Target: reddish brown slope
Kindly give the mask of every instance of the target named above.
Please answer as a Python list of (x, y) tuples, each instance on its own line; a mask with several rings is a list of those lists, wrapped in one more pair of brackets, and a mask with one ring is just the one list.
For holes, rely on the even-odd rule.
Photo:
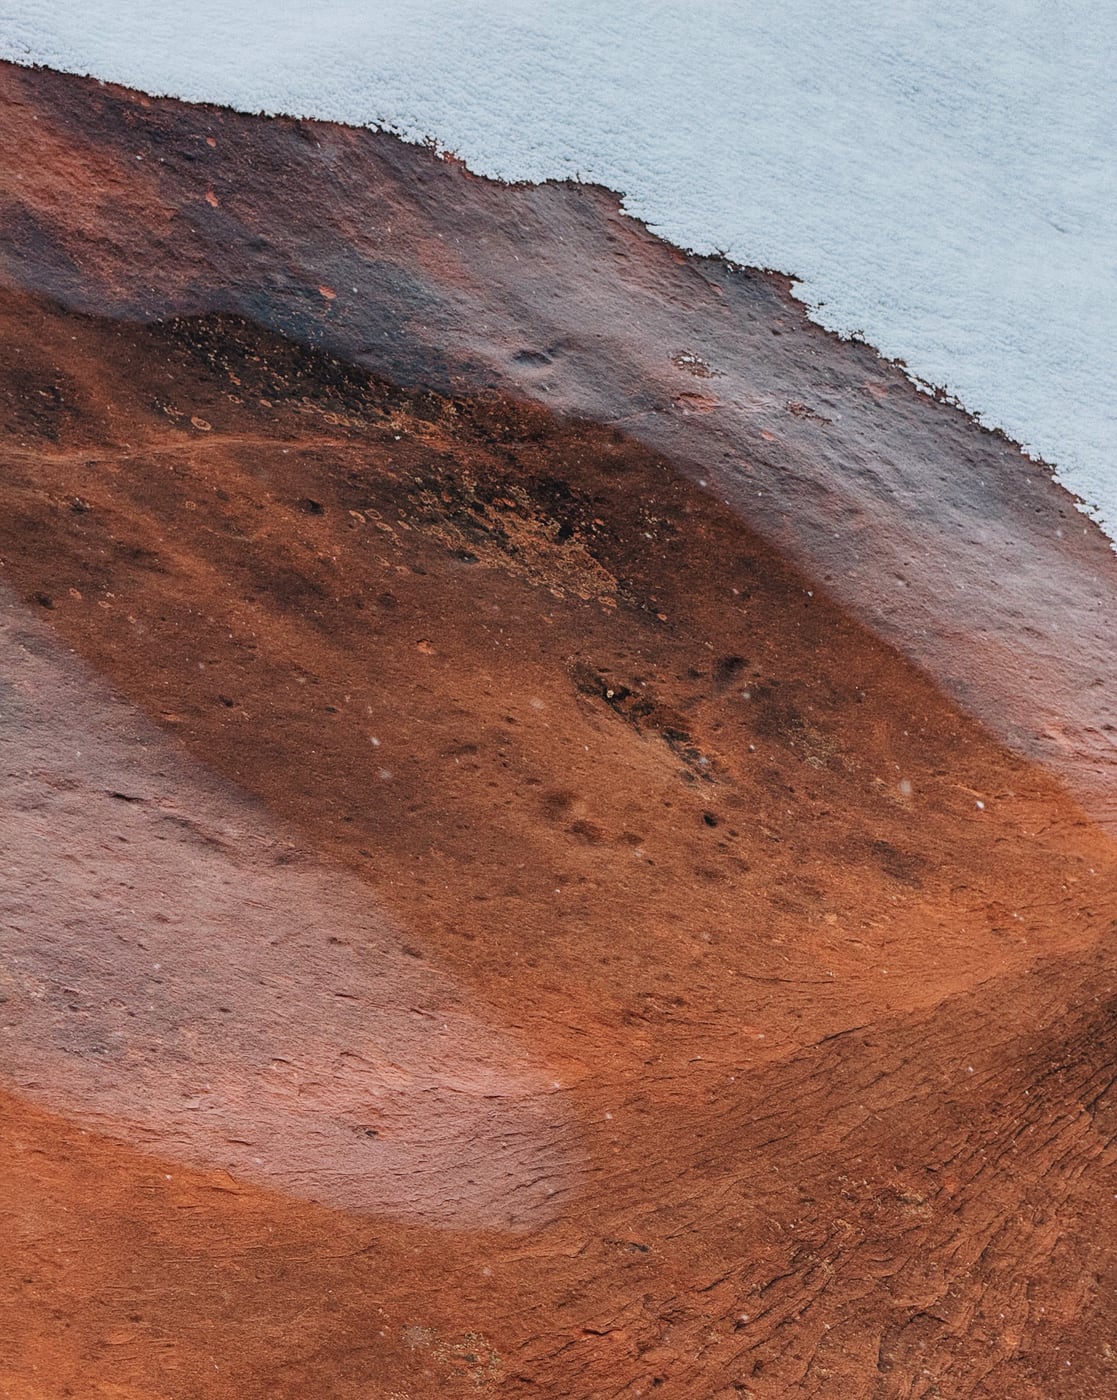
[[(229, 318), (136, 328), (5, 295), (0, 557), (8, 589), (5, 813), (24, 874), (6, 936), (41, 928), (56, 944), (24, 939), (43, 995), (6, 987), (5, 1214), (0, 1374), (10, 1395), (164, 1397), (527, 1395), (1104, 1397), (1112, 1388), (1114, 979), (1108, 954), (1117, 882), (1112, 845), (1044, 774), (1006, 752), (661, 456), (621, 434), (504, 400), (407, 392)], [(245, 945), (258, 916), (366, 959), (367, 981), (343, 986), (359, 1047), (389, 1027), (396, 1085), (417, 1082), (409, 1011), (474, 1027), (473, 1072), (506, 1073), (487, 1101), (532, 1108), (508, 1136), (479, 1125), (465, 1148), (437, 1094), (397, 1092), (378, 1130), (389, 1147), (420, 1124), (413, 1156), (369, 1155), (364, 1208), (339, 1200), (330, 1152), (292, 1161), (311, 1108), (252, 1071), (270, 978), (287, 977), (284, 1063), (323, 1071), (331, 1120), (352, 1123), (385, 1084), (371, 1058), (340, 1082), (320, 1059), (334, 1032), (335, 959), (297, 942), (287, 962), (251, 963)], [(128, 947), (95, 961), (74, 920), (132, 935), (94, 903), (124, 882), (136, 904), (172, 920), (200, 890), (227, 894), (177, 929), (161, 984)], [(227, 1173), (172, 1056), (207, 1074), (208, 1114), (260, 1160)], [(53, 633), (163, 727), (162, 739), (104, 699)], [(489, 1194), (448, 1222), (429, 1206), (459, 1198), (463, 1161)], [(199, 1013), (216, 986), (229, 1000), (224, 1034)], [(172, 857), (191, 873), (183, 886), (150, 888)], [(81, 763), (64, 738), (44, 751), (37, 735), (82, 733)], [(296, 900), (324, 888), (320, 929)], [(54, 822), (85, 844), (31, 841)], [(393, 931), (369, 930), (359, 887)], [(167, 987), (197, 1015), (182, 1032)], [(532, 1210), (502, 1215), (491, 1203), (520, 1196)]]
[(618, 213), (613, 195), (578, 186), (503, 189), (390, 137), (323, 124), (271, 121), (147, 98), (78, 78), (3, 68), (0, 129), (6, 153), (0, 257), (8, 283), (58, 296), (71, 305), (133, 318), (230, 309), (302, 341), (322, 343), (399, 382), (473, 391), (491, 383), (598, 422), (613, 422), (702, 481), (1011, 744), (1053, 765), (1096, 816), (1114, 821), (1117, 559), (1044, 472), (960, 413), (921, 395), (869, 349), (839, 343), (805, 321), (781, 280), (677, 254)]

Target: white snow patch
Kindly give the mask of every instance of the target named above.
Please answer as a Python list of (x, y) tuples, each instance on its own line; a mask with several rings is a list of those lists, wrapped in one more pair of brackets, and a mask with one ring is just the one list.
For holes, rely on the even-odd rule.
[(846, 335), (857, 333), (1047, 460), (1113, 536), (1117, 536), (1117, 405), (1111, 359), (1117, 331), (1117, 8), (1078, 0), (1041, 5), (1031, 0), (844, 0), (566, 0), (545, 5), (532, 0), (259, 1), (251, 7), (222, 0), (3, 0), (0, 56), (98, 76), (156, 94), (381, 127), (455, 151), (478, 173), (509, 180), (577, 177), (620, 190), (628, 210), (677, 245), (791, 273), (816, 320)]

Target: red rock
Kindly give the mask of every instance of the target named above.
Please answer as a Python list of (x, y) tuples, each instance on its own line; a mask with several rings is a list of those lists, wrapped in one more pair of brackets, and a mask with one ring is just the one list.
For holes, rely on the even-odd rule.
[[(800, 319), (780, 282), (664, 250), (594, 189), (501, 189), (382, 136), (137, 99), (75, 78), (4, 70), (5, 201), (0, 558), (8, 591), (2, 816), (8, 839), (0, 1052), (4, 1068), (0, 1379), (11, 1394), (161, 1397), (527, 1395), (1075, 1397), (1108, 1394), (1113, 1309), (1114, 976), (1107, 944), (1117, 906), (1103, 712), (1113, 644), (1087, 598), (1110, 596), (1114, 560), (1038, 469), (857, 346), (843, 346)], [(135, 950), (94, 960), (88, 930), (130, 882), (140, 908), (182, 915), (178, 1004)], [(228, 1139), (266, 1110), (275, 1133), (236, 1175), (198, 1122), (207, 1102), (126, 1021), (130, 996), (147, 998), (181, 1067), (210, 1066)], [(349, 1147), (291, 1156), (320, 1110), (373, 1151), (393, 1139), (370, 1090), (390, 1083), (399, 1151), (371, 1157), (363, 1202), (338, 1195)], [(381, 1006), (397, 1070), (339, 1063), (338, 1027)], [(306, 1084), (252, 1061), (269, 978), (280, 979), (279, 1026)], [(321, 889), (283, 961), (252, 981), (256, 898), (281, 931)], [(443, 1016), (471, 1069), (414, 1092)], [(663, 412), (694, 378), (679, 348), (707, 363), (721, 407), (700, 415)], [(104, 977), (124, 991), (111, 1076), (103, 1067)], [(1047, 756), (1089, 811), (1027, 754)], [(1016, 742), (1005, 748), (944, 690)], [(203, 206), (219, 176), (221, 223)], [(225, 891), (203, 920), (192, 899)], [(342, 296), (318, 294), (327, 265)]]

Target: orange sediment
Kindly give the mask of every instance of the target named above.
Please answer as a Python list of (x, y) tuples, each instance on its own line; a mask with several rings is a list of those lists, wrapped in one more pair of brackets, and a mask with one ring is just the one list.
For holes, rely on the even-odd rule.
[[(633, 283), (679, 301), (719, 297), (710, 265), (677, 259), (587, 193), (498, 190), (380, 136), (243, 118), (127, 96), (56, 75), (8, 75), (7, 131), (23, 133), (31, 195), (11, 181), (0, 334), (0, 1391), (35, 1398), (88, 1394), (130, 1399), (620, 1395), (935, 1396), (1047, 1399), (1109, 1394), (1116, 1220), (1112, 1181), (1116, 885), (1100, 692), (1063, 706), (1054, 653), (1020, 635), (1111, 585), (1094, 536), (1056, 536), (1064, 506), (1037, 474), (1014, 493), (1009, 447), (933, 404), (863, 350), (786, 324), (775, 284), (754, 279), (752, 308), (778, 350), (742, 408), (747, 355), (731, 374), (695, 348), (689, 333), (663, 347), (662, 385), (640, 358), (648, 348), (631, 324), (631, 361), (602, 368), (599, 420), (628, 387), (625, 421), (596, 421), (550, 410), (583, 407), (600, 350), (541, 336), (530, 344), (474, 317), (471, 361), (445, 307), (495, 293), (464, 236), (440, 252), (432, 208), (472, 231), (514, 207), (505, 235), (534, 249), (540, 281), (524, 314), (544, 318), (548, 287), (574, 296), (573, 263), (543, 235), (559, 207), (589, 245), (610, 227)], [(907, 441), (990, 471), (958, 496), (898, 502), (882, 462)], [(994, 556), (1028, 512), (1034, 553), (982, 612), (997, 562), (968, 555), (952, 526), (987, 531)], [(332, 164), (337, 199), (310, 210), (288, 201), (296, 152)], [(800, 377), (870, 407), (856, 425), (791, 382), (776, 405), (764, 375)], [(730, 445), (744, 477), (786, 493), (753, 517), (724, 485)], [(913, 600), (864, 622), (910, 546)], [(1068, 674), (1106, 676), (1113, 656), (1067, 634)], [(301, 269), (293, 252), (313, 212), (336, 259)], [(356, 209), (393, 221), (390, 270)], [(945, 691), (989, 719), (1001, 695), (1007, 748)], [(1051, 613), (1027, 608), (1050, 561)], [(935, 580), (966, 584), (930, 612)], [(728, 401), (756, 430), (718, 425)], [(829, 471), (844, 445), (856, 486)], [(1027, 755), (1065, 754), (1056, 776)], [(342, 233), (361, 256), (338, 266)]]

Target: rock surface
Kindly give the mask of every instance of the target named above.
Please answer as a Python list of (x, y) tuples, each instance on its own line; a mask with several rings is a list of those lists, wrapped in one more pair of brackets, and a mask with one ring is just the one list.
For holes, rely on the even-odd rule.
[(6, 1250), (0, 1262), (0, 1382), (13, 1397), (635, 1396), (1103, 1398), (1113, 1391), (1116, 887), (1103, 710), (1111, 668), (1111, 553), (1037, 468), (875, 359), (806, 325), (776, 281), (672, 255), (590, 189), (504, 190), (384, 137), (159, 103), (71, 78), (4, 70), (5, 204), (0, 316), (3, 842), (0, 1068)]
[(342, 355), (397, 383), (471, 394), (491, 387), (594, 421), (616, 424), (706, 486), (1011, 745), (1055, 768), (1094, 815), (1114, 823), (1117, 751), (1117, 556), (1044, 469), (952, 407), (921, 393), (869, 347), (843, 343), (806, 321), (781, 278), (683, 256), (620, 213), (609, 192), (576, 185), (502, 188), (389, 136), (324, 124), (252, 117), (146, 97), (74, 77), (3, 66), (0, 117), (7, 159), (0, 263), (10, 284), (59, 298), (75, 308), (140, 320), (224, 310)]

